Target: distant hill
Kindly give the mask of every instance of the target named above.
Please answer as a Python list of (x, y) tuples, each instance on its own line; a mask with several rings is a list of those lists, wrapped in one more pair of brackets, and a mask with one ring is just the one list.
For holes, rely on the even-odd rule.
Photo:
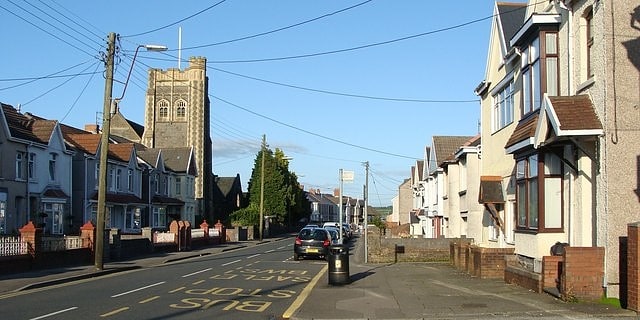
[(391, 214), (393, 209), (392, 206), (387, 206), (385, 207), (374, 207), (377, 213), (378, 214), (382, 217), (384, 217)]

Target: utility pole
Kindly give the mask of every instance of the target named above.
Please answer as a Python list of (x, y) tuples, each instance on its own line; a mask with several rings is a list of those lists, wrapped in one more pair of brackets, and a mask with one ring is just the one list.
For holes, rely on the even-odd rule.
[(108, 150), (110, 126), (113, 78), (116, 34), (112, 32), (108, 36), (108, 44), (105, 59), (106, 76), (105, 77), (105, 89), (103, 105), (103, 123), (101, 135), (101, 139), (99, 165), (99, 175), (98, 198), (96, 224), (95, 255), (95, 267), (99, 270), (103, 270), (104, 266), (103, 260), (104, 246), (104, 233), (105, 227), (106, 205), (107, 174), (108, 158)]
[(368, 263), (368, 226), (368, 188), (369, 166), (369, 161), (364, 162), (365, 168), (365, 175), (364, 198), (364, 263)]
[(339, 232), (339, 243), (344, 244), (342, 235), (343, 231), (343, 217), (342, 219), (343, 211), (343, 194), (342, 196), (343, 188), (343, 169), (339, 169), (339, 228), (338, 226)]
[(264, 207), (264, 185), (265, 163), (266, 141), (266, 135), (263, 134), (262, 142), (261, 147), (261, 163), (260, 186), (260, 196), (259, 217), (260, 221), (259, 222), (259, 240), (262, 241), (263, 239)]

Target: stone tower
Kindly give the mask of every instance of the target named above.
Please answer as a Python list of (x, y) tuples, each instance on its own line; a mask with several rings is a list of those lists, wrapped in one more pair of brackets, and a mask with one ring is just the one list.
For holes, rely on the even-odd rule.
[(141, 143), (150, 148), (193, 147), (195, 155), (198, 174), (195, 181), (195, 197), (198, 202), (198, 214), (208, 219), (212, 218), (212, 193), (211, 189), (212, 173), (212, 144), (210, 134), (210, 103), (208, 95), (208, 79), (206, 73), (206, 57), (190, 57), (188, 68), (181, 70), (173, 67), (166, 70), (154, 69), (149, 70), (148, 90), (146, 94), (144, 131)]

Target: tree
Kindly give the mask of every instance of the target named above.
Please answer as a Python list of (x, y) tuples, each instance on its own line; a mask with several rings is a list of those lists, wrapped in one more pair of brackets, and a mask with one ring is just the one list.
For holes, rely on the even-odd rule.
[(380, 237), (385, 233), (386, 227), (386, 223), (381, 219), (379, 215), (377, 215), (372, 219), (372, 223), (379, 229), (379, 233)]
[[(267, 148), (263, 148), (258, 153), (254, 161), (254, 168), (250, 179), (248, 183), (249, 201), (249, 207), (256, 208), (259, 216), (260, 195), (261, 188), (262, 158), (264, 152), (264, 192), (263, 215), (273, 217), (272, 221), (281, 224), (293, 225), (301, 218), (310, 213), (310, 206), (298, 181), (295, 173), (289, 171), (289, 161), (281, 149), (276, 148), (275, 152)], [(246, 217), (252, 210), (247, 210), (249, 211), (233, 216), (232, 221)], [(259, 217), (254, 220), (259, 223)]]

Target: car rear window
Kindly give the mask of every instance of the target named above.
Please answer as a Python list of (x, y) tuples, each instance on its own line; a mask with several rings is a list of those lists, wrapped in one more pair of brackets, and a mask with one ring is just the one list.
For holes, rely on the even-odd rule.
[(322, 229), (304, 229), (300, 231), (299, 238), (302, 240), (325, 240), (327, 236), (326, 231)]

